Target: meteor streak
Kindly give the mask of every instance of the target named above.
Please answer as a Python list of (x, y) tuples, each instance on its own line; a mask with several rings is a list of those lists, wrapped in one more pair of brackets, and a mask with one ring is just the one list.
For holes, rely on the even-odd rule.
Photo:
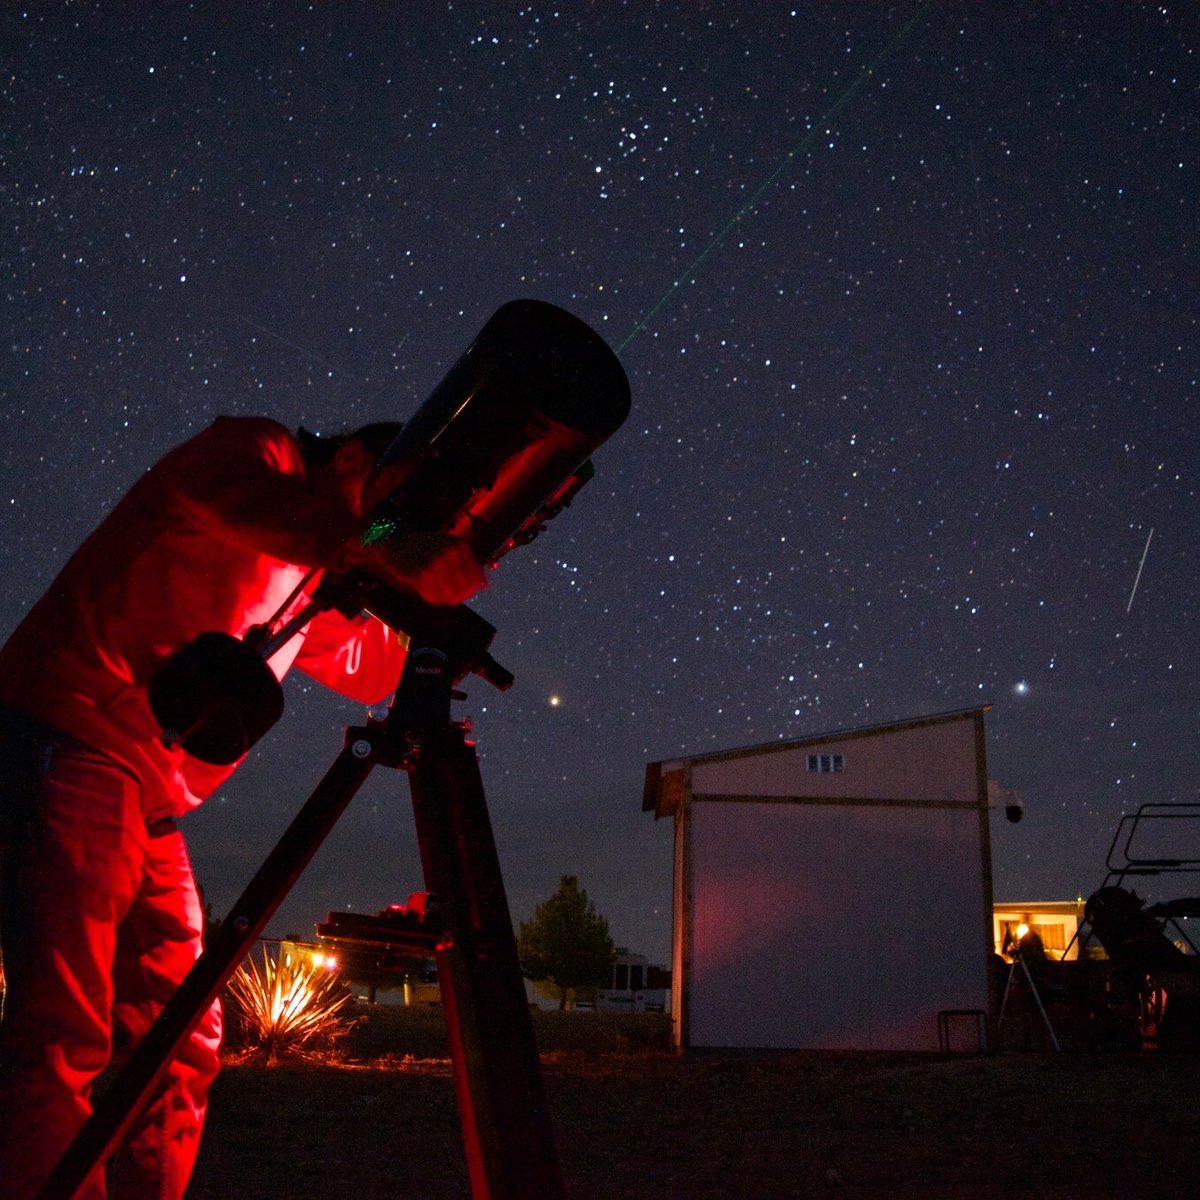
[(1129, 599), (1127, 607), (1127, 615), (1131, 610), (1132, 604), (1134, 599), (1148, 552), (1154, 531), (1152, 527), (1149, 531), (1145, 546)]

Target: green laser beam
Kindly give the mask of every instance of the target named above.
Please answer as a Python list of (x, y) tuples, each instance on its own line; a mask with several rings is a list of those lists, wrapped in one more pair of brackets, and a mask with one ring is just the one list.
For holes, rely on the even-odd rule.
[(788, 169), (796, 158), (805, 152), (819, 133), (853, 98), (874, 72), (893, 56), (934, 1), (926, 0), (906, 24), (876, 58), (863, 69), (857, 77), (762, 182), (751, 196), (713, 237), (701, 252), (636, 324), (615, 350), (619, 356), (632, 341), (672, 299), (678, 291), (694, 277), (705, 262), (723, 243), (735, 227), (757, 206), (764, 195)]

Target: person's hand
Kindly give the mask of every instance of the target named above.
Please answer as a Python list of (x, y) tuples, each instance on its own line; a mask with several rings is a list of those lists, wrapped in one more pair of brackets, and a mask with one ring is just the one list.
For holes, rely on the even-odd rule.
[(450, 606), (463, 602), (486, 586), (486, 578), (482, 567), (465, 541), (439, 533), (428, 533), (398, 528), (387, 538), (363, 549), (363, 565), (379, 574), (388, 581), (415, 593), (428, 603), (440, 606)]

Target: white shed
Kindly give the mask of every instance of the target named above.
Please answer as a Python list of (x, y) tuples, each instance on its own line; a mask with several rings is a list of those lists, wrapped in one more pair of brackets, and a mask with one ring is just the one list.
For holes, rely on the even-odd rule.
[(677, 1047), (937, 1050), (940, 1032), (957, 1046), (985, 1038), (992, 945), (992, 896), (984, 722), (987, 706), (795, 740), (648, 764), (643, 809), (675, 821), (672, 1014)]

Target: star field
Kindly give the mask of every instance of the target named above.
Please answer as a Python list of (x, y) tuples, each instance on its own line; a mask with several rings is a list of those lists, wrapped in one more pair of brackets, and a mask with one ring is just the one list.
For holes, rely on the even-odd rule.
[[(633, 385), (633, 415), (596, 457), (598, 476), (540, 541), (507, 557), (476, 607), (500, 629), (493, 650), (519, 681), (504, 697), (473, 681), (469, 699), (514, 915), (525, 917), (565, 873), (577, 874), (622, 943), (662, 958), (669, 942), (670, 833), (639, 812), (645, 762), (988, 703), (989, 774), (1025, 798), (1025, 822), (992, 827), (996, 899), (1071, 899), (1099, 885), (1117, 816), (1147, 801), (1197, 801), (1196, 593), (1198, 558), (1197, 23), (1188, 5), (723, 4), (169, 5), (128, 22), (113, 5), (11, 5), (0, 19), (3, 42), (4, 412), (0, 637), (12, 629), (74, 548), (144, 467), (220, 413), (257, 413), (328, 430), (411, 413), (501, 303), (528, 294), (570, 308), (616, 347)], [(286, 718), (221, 794), (185, 822), (199, 880), (222, 913), (338, 750), (357, 708), (294, 676)], [(272, 924), (304, 933), (332, 907), (372, 912), (421, 886), (403, 780), (377, 772)]]

